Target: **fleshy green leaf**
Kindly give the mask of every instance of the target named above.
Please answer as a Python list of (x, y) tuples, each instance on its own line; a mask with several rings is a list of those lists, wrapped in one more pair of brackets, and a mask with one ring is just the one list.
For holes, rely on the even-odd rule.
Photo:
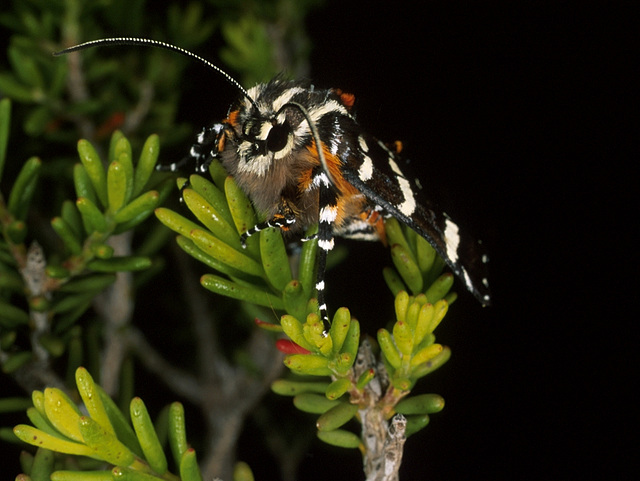
[(25, 220), (29, 203), (34, 192), (42, 162), (36, 157), (31, 157), (23, 166), (19, 173), (17, 178), (14, 183), (10, 193), (7, 205), (8, 210), (15, 218)]
[(115, 466), (130, 466), (135, 460), (135, 456), (123, 443), (119, 441), (113, 433), (107, 430), (104, 426), (93, 419), (86, 416), (81, 416), (79, 424), (80, 430), (86, 444), (86, 447), (90, 449), (92, 457), (103, 460)]
[(395, 407), (395, 411), (404, 415), (428, 414), (440, 412), (444, 407), (445, 402), (443, 398), (436, 394), (424, 394), (410, 397), (401, 400)]
[(279, 229), (266, 229), (260, 233), (260, 248), (262, 263), (266, 276), (269, 281), (278, 291), (282, 291), (287, 284), (292, 280), (292, 276), (286, 249), (282, 235)]
[(155, 169), (160, 150), (160, 143), (158, 135), (153, 134), (148, 137), (143, 147), (137, 164), (135, 170), (133, 185), (132, 196), (137, 196), (142, 193), (148, 181)]
[(341, 401), (333, 400), (329, 400), (326, 396), (319, 394), (306, 392), (299, 394), (294, 397), (293, 402), (296, 408), (304, 412), (315, 414), (322, 414), (333, 408), (337, 405), (341, 403)]
[(96, 385), (91, 375), (86, 369), (81, 367), (77, 369), (75, 377), (78, 390), (92, 420), (96, 422), (110, 435), (116, 435), (109, 418)]
[(281, 379), (273, 382), (271, 386), (272, 391), (278, 394), (288, 396), (294, 396), (303, 393), (317, 393), (324, 394), (330, 383), (324, 382), (306, 382)]
[(79, 428), (79, 423), (80, 413), (77, 407), (72, 402), (65, 393), (56, 388), (46, 388), (44, 392), (44, 405), (46, 416), (54, 427), (61, 433), (72, 440), (81, 443), (84, 441)]
[(199, 469), (196, 456), (195, 449), (189, 448), (183, 455), (180, 464), (180, 475), (182, 481), (202, 481), (202, 476)]
[(94, 457), (93, 451), (87, 445), (69, 441), (67, 441), (43, 432), (36, 428), (26, 425), (19, 425), (14, 428), (14, 434), (23, 441), (29, 444), (62, 453)]
[(266, 291), (241, 285), (212, 274), (207, 274), (201, 277), (201, 284), (207, 289), (218, 294), (271, 308), (278, 310), (283, 310), (284, 306), (282, 299), (271, 294)]
[(318, 431), (317, 436), (319, 439), (328, 444), (345, 448), (358, 448), (361, 444), (360, 438), (355, 434), (349, 431), (338, 429), (330, 431)]
[(168, 434), (169, 442), (174, 459), (178, 466), (183, 455), (188, 449), (188, 445), (186, 435), (186, 428), (185, 423), (184, 408), (182, 404), (174, 401), (169, 408), (169, 417), (168, 421), (169, 425)]
[(107, 176), (101, 159), (92, 144), (85, 140), (80, 140), (78, 143), (78, 152), (82, 163), (94, 189), (102, 205), (106, 207), (108, 204), (107, 181)]
[(157, 473), (161, 475), (167, 471), (167, 460), (150, 417), (142, 400), (136, 397), (131, 401), (130, 410), (132, 423), (141, 447), (149, 466)]
[(113, 213), (117, 213), (124, 205), (126, 200), (128, 180), (126, 170), (122, 163), (118, 161), (112, 161), (108, 168), (107, 175), (107, 189), (109, 210)]
[(120, 257), (115, 257), (108, 259), (95, 259), (89, 262), (86, 266), (91, 270), (106, 273), (124, 271), (138, 271), (148, 269), (152, 263), (148, 257), (138, 256), (124, 256)]
[(237, 249), (241, 248), (239, 236), (234, 226), (228, 223), (225, 217), (218, 211), (217, 206), (212, 205), (202, 196), (192, 189), (184, 189), (182, 193), (185, 203), (191, 211), (198, 219), (205, 226), (217, 237), (225, 243)]
[(392, 246), (391, 250), (392, 258), (394, 265), (409, 288), (413, 293), (417, 293), (421, 291), (423, 286), (423, 278), (419, 268), (409, 250), (400, 244), (397, 244)]

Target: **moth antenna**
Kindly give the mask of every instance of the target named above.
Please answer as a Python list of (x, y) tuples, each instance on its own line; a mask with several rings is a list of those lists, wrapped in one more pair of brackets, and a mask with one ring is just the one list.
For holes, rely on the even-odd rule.
[(211, 62), (187, 50), (168, 43), (152, 39), (129, 37), (113, 37), (111, 38), (106, 38), (85, 42), (53, 53), (54, 56), (61, 56), (72, 52), (100, 46), (115, 46), (119, 45), (138, 46), (144, 46), (168, 50), (177, 53), (195, 60), (207, 67), (215, 71), (224, 77), (226, 81), (232, 85), (241, 92), (243, 96), (249, 100), (253, 107), (257, 109), (257, 105), (240, 83), (222, 69)]
[(311, 131), (312, 136), (316, 145), (316, 148), (322, 167), (330, 182), (335, 185), (333, 177), (329, 169), (322, 147), (320, 136), (314, 122), (313, 122), (309, 113), (305, 107), (299, 103), (291, 101), (285, 104), (284, 104), (281, 110), (287, 107), (292, 107), (297, 108), (306, 119)]

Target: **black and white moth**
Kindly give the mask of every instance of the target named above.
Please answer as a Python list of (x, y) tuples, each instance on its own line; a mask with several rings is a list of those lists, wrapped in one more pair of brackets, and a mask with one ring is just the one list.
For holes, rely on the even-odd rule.
[(318, 270), (316, 287), (322, 318), (328, 320), (324, 291), (325, 260), (337, 236), (375, 241), (384, 237), (384, 218), (390, 216), (397, 218), (427, 240), (483, 306), (491, 303), (487, 274), (488, 256), (482, 252), (481, 243), (467, 237), (448, 215), (438, 210), (420, 193), (416, 183), (403, 174), (399, 154), (363, 130), (352, 114), (354, 96), (337, 89), (317, 89), (308, 83), (277, 78), (246, 90), (234, 79), (212, 63), (188, 51), (160, 41), (136, 38), (107, 38), (84, 43), (64, 50), (57, 54), (103, 45), (139, 45), (163, 48), (192, 58), (219, 73), (242, 94), (224, 120), (202, 130), (186, 159), (194, 162), (198, 171), (205, 171), (212, 159), (217, 158), (268, 220), (243, 233), (243, 240), (265, 228), (274, 227), (293, 233), (302, 233), (308, 226), (318, 223)]

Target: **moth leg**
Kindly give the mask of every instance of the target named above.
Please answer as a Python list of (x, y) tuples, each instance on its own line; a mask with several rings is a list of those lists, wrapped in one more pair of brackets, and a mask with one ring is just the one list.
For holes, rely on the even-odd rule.
[(327, 330), (330, 325), (328, 314), (328, 310), (325, 298), (325, 282), (326, 260), (329, 251), (333, 250), (334, 244), (334, 228), (338, 212), (338, 195), (334, 187), (328, 183), (320, 185), (319, 196), (319, 220), (317, 237), (318, 239), (317, 270), (316, 287), (320, 316)]
[[(188, 155), (184, 157), (179, 161), (166, 165), (160, 165), (156, 166), (156, 170), (161, 171), (169, 171), (174, 172), (180, 170), (187, 164), (194, 164), (194, 171), (197, 173), (205, 173), (214, 158), (217, 158), (224, 145), (227, 126), (221, 123), (217, 123), (210, 127), (204, 127), (198, 135), (196, 139), (196, 143), (192, 144)], [(180, 201), (183, 202), (182, 192), (191, 185), (188, 177), (180, 189)]]
[(333, 248), (334, 238), (329, 230), (329, 233), (323, 232), (319, 225), (318, 236), (318, 245), (320, 248), (317, 255), (317, 270), (316, 285), (319, 313), (324, 325), (327, 330), (330, 325), (328, 314), (328, 310), (325, 297), (325, 282), (326, 260), (328, 252)]
[(197, 143), (193, 145), (190, 151), (190, 155), (195, 159), (196, 167), (196, 171), (202, 173), (206, 172), (213, 159), (218, 157), (219, 153), (224, 149), (224, 144), (228, 127), (225, 123), (217, 123), (208, 128), (204, 128), (197, 137)]
[(196, 143), (192, 144), (188, 155), (176, 162), (165, 165), (159, 165), (155, 168), (160, 171), (169, 171), (174, 172), (180, 170), (187, 165), (192, 163), (195, 164), (195, 171), (199, 173), (205, 172), (213, 159), (218, 154), (219, 150), (218, 146), (225, 129), (225, 124), (217, 123), (210, 127), (203, 128), (196, 138)]
[(242, 234), (241, 235), (241, 242), (243, 247), (246, 247), (246, 240), (253, 235), (267, 228), (278, 228), (286, 232), (295, 223), (297, 218), (294, 211), (286, 200), (282, 199), (280, 205), (278, 213), (266, 221), (257, 224)]

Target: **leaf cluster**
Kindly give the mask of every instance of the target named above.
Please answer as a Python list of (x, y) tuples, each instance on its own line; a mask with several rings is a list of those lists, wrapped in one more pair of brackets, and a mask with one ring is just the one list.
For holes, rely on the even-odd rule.
[(0, 22), (9, 32), (7, 52), (8, 68), (0, 72), (0, 93), (27, 107), (20, 112), (20, 122), (27, 135), (51, 142), (67, 144), (82, 136), (92, 140), (100, 140), (109, 136), (114, 129), (121, 128), (128, 134), (139, 131), (144, 137), (153, 132), (161, 133), (166, 142), (185, 140), (189, 130), (186, 126), (176, 129), (175, 120), (181, 90), (175, 88), (188, 64), (186, 60), (155, 51), (142, 55), (135, 49), (119, 49), (91, 51), (61, 59), (51, 56), (52, 52), (81, 41), (110, 35), (114, 32), (125, 32), (130, 36), (138, 35), (155, 36), (188, 48), (195, 48), (212, 35), (216, 23), (203, 15), (203, 2), (195, 2), (185, 6), (173, 2), (167, 10), (149, 8), (146, 1), (124, 2), (39, 1), (27, 2), (12, 0), (0, 13)]
[[(151, 258), (143, 253), (152, 251), (142, 244), (139, 255), (119, 255), (110, 243), (112, 237), (131, 230), (141, 224), (168, 195), (173, 187), (171, 180), (161, 178), (154, 173), (159, 151), (158, 136), (149, 137), (139, 158), (134, 163), (131, 144), (118, 130), (112, 137), (106, 165), (91, 144), (83, 139), (78, 144), (79, 161), (72, 169), (76, 199), (63, 201), (59, 214), (49, 221), (56, 238), (48, 252), (32, 238), (33, 234), (29, 232), (27, 218), (33, 196), (37, 188), (42, 162), (34, 156), (24, 163), (9, 193), (7, 202), (0, 193), (0, 225), (2, 232), (0, 247), (0, 343), (3, 372), (12, 373), (31, 361), (42, 361), (49, 357), (59, 357), (74, 345), (79, 334), (75, 323), (90, 306), (97, 295), (114, 282), (118, 272), (147, 270), (152, 264)], [(10, 103), (7, 98), (0, 101), (0, 176), (7, 157), (7, 138), (9, 130)], [(27, 334), (43, 351), (24, 349), (20, 341)], [(147, 246), (153, 244), (153, 236), (149, 236)]]
[[(430, 415), (442, 409), (445, 403), (440, 396), (433, 394), (404, 399), (418, 380), (444, 364), (450, 356), (450, 349), (435, 342), (434, 332), (457, 295), (449, 292), (454, 281), (451, 274), (441, 274), (444, 265), (428, 242), (391, 219), (386, 224), (393, 259), (397, 270), (388, 268), (384, 274), (390, 288), (396, 295), (396, 321), (390, 330), (383, 328), (378, 331), (376, 350), (384, 364), (383, 371), (376, 368), (357, 371), (354, 365), (362, 350), (360, 324), (346, 308), (337, 309), (328, 332), (318, 315), (317, 302), (314, 297), (316, 240), (303, 241), (297, 273), (292, 272), (280, 230), (266, 229), (248, 238), (245, 247), (240, 240), (240, 235), (256, 224), (259, 218), (246, 195), (226, 173), (218, 161), (214, 160), (208, 169), (213, 182), (196, 175), (178, 181), (185, 203), (196, 219), (191, 220), (167, 208), (157, 209), (156, 214), (160, 221), (179, 234), (177, 241), (182, 249), (217, 272), (202, 276), (201, 284), (212, 292), (283, 312), (279, 325), (257, 321), (261, 327), (285, 334), (287, 338), (277, 341), (278, 348), (286, 354), (284, 363), (294, 375), (305, 378), (278, 380), (271, 387), (278, 394), (294, 396), (294, 405), (300, 410), (321, 415), (316, 422), (319, 438), (328, 443), (344, 447), (364, 449), (359, 436), (340, 427), (358, 416), (361, 409), (373, 407), (384, 413), (386, 420), (397, 413), (407, 414), (407, 434), (412, 434), (427, 425)], [(414, 297), (406, 293), (406, 286), (425, 291)], [(372, 381), (378, 384), (380, 392), (375, 397), (369, 392)], [(331, 378), (319, 383), (314, 377)]]
[(252, 86), (259, 82), (265, 82), (284, 72), (296, 78), (308, 75), (308, 66), (307, 61), (311, 48), (305, 29), (305, 17), (315, 8), (321, 4), (323, 0), (244, 0), (240, 1), (230, 0), (211, 0), (219, 9), (229, 15), (221, 27), (221, 34), (225, 44), (220, 50), (219, 55), (226, 65), (240, 73), (242, 82), (246, 86)]
[[(83, 361), (80, 317), (121, 272), (153, 271), (152, 255), (163, 236), (156, 228), (149, 231), (134, 253), (115, 252), (112, 237), (138, 229), (151, 213), (177, 234), (177, 243), (185, 252), (213, 270), (199, 280), (208, 291), (277, 311), (280, 323), (256, 322), (281, 337), (276, 342), (292, 375), (272, 383), (273, 392), (291, 397), (298, 410), (316, 415), (317, 437), (331, 445), (360, 449), (366, 457), (370, 448), (349, 424), (366, 424), (369, 412), (377, 411), (385, 423), (401, 413), (407, 418), (405, 437), (427, 426), (430, 415), (444, 408), (444, 400), (436, 394), (410, 395), (417, 381), (445, 363), (451, 354), (448, 348), (436, 342), (434, 331), (457, 296), (450, 292), (453, 276), (441, 273), (444, 264), (425, 240), (392, 219), (385, 223), (395, 269), (384, 269), (384, 277), (395, 298), (396, 320), (378, 331), (376, 339), (362, 339), (359, 322), (345, 307), (336, 311), (329, 329), (319, 320), (314, 288), (317, 243), (311, 228), (293, 264), (280, 232), (269, 229), (249, 238), (245, 248), (239, 238), (260, 219), (247, 197), (216, 161), (210, 167), (211, 180), (196, 175), (177, 181), (191, 218), (160, 206), (172, 189), (174, 180), (153, 173), (158, 158), (159, 138), (150, 132), (160, 132), (166, 144), (184, 140), (187, 129), (174, 123), (181, 89), (175, 87), (186, 67), (185, 60), (152, 50), (142, 55), (136, 49), (90, 50), (63, 60), (51, 58), (51, 52), (83, 40), (109, 35), (113, 31), (159, 38), (190, 49), (202, 45), (217, 27), (226, 44), (219, 56), (242, 75), (244, 85), (267, 79), (287, 68), (296, 76), (304, 75), (309, 44), (304, 33), (303, 17), (318, 0), (210, 1), (224, 12), (214, 20), (204, 15), (203, 3), (171, 4), (165, 12), (153, 12), (143, 0), (133, 2), (13, 1), (13, 10), (0, 12), (0, 22), (11, 31), (7, 57), (11, 68), (0, 72), (0, 92), (29, 107), (17, 116), (26, 134), (66, 145), (83, 133), (77, 148), (80, 161), (71, 168), (75, 195), (51, 206), (59, 212), (49, 223), (56, 240), (41, 246), (28, 216), (42, 176), (56, 169), (31, 156), (11, 179), (7, 198), (0, 197), (0, 361), (5, 372), (14, 374), (35, 364), (68, 355), (69, 378)], [(153, 427), (143, 402), (135, 398), (129, 406), (133, 427), (83, 368), (74, 375), (88, 414), (81, 414), (72, 395), (59, 386), (34, 391), (28, 414), (33, 426), (20, 425), (15, 432), (21, 439), (41, 447), (34, 457), (23, 456), (24, 472), (36, 478), (64, 481), (82, 479), (178, 479), (169, 470), (161, 441), (163, 429), (167, 431), (176, 472), (186, 481), (199, 478), (194, 452), (186, 443), (181, 405), (171, 405), (163, 428)], [(8, 100), (0, 101), (0, 179), (6, 159), (10, 106)], [(60, 468), (62, 456), (52, 456), (52, 451), (80, 456), (69, 468)], [(108, 152), (102, 153), (94, 140), (110, 137)], [(24, 405), (24, 399), (11, 399), (5, 404), (13, 409)]]
[(282, 311), (306, 315), (306, 311), (314, 308), (308, 306), (314, 284), (315, 253), (317, 248), (317, 241), (311, 240), (304, 245), (301, 252), (298, 273), (295, 280), (290, 266), (285, 243), (279, 231), (272, 229), (265, 230), (247, 239), (246, 246), (241, 243), (240, 235), (255, 225), (258, 217), (249, 199), (226, 172), (218, 161), (214, 159), (209, 169), (213, 182), (206, 180), (203, 176), (193, 175), (188, 179), (178, 179), (185, 204), (201, 224), (187, 218), (168, 208), (156, 209), (156, 216), (165, 225), (178, 234), (177, 241), (179, 246), (190, 255), (221, 274), (206, 274), (201, 279), (201, 283), (206, 289), (225, 296)]
[[(23, 457), (22, 461), (25, 474), (35, 481), (48, 478), (53, 481), (112, 480), (150, 481), (154, 480), (177, 481), (201, 481), (202, 477), (197, 463), (195, 451), (187, 444), (184, 410), (180, 403), (173, 403), (168, 408), (158, 427), (154, 426), (144, 402), (139, 398), (131, 399), (129, 416), (131, 424), (111, 399), (84, 368), (79, 368), (75, 375), (78, 393), (84, 404), (85, 415), (64, 391), (54, 388), (32, 392), (33, 406), (26, 411), (33, 425), (19, 425), (14, 428), (15, 435), (24, 442), (35, 446), (39, 449), (34, 457)], [(54, 457), (53, 453), (79, 456), (86, 458), (84, 470), (64, 469), (66, 463), (64, 457)], [(166, 431), (166, 436), (179, 477), (169, 472), (169, 465), (159, 431)]]

